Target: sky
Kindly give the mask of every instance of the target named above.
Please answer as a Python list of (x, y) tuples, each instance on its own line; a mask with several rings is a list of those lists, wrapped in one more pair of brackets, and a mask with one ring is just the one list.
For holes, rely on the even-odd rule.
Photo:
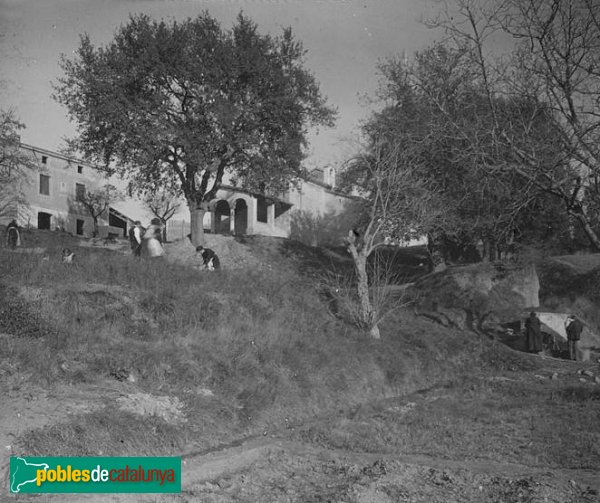
[(415, 51), (425, 47), (441, 34), (423, 25), (422, 20), (434, 15), (439, 4), (433, 0), (0, 0), (0, 109), (12, 108), (26, 128), (21, 135), (23, 142), (54, 151), (61, 150), (64, 137), (72, 137), (76, 130), (69, 121), (65, 109), (52, 99), (52, 85), (62, 74), (59, 64), (61, 54), (71, 57), (78, 46), (80, 33), (88, 33), (94, 45), (104, 45), (112, 39), (118, 27), (126, 23), (131, 13), (145, 13), (156, 19), (183, 19), (196, 16), (206, 10), (227, 29), (231, 27), (240, 11), (256, 22), (261, 33), (279, 34), (284, 27), (291, 27), (296, 38), (302, 42), (306, 50), (305, 67), (314, 74), (330, 104), (338, 108), (338, 119), (335, 128), (310, 132), (308, 166), (339, 165), (355, 149), (359, 123), (372, 109), (365, 97), (374, 95), (378, 80), (376, 68), (378, 60), (405, 53), (409, 56)]

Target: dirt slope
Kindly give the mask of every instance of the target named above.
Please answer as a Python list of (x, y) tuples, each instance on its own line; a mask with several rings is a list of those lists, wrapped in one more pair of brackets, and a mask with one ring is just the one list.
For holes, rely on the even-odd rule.
[[(206, 452), (190, 452), (183, 455), (183, 490), (181, 495), (86, 495), (87, 502), (179, 502), (190, 501), (213, 502), (340, 502), (373, 503), (409, 502), (437, 503), (600, 502), (600, 448), (583, 453), (580, 463), (563, 450), (566, 461), (543, 456), (560, 438), (542, 439), (531, 432), (514, 430), (510, 415), (504, 415), (489, 401), (519, 390), (523, 393), (545, 398), (534, 404), (542, 413), (546, 397), (579, 391), (591, 394), (595, 418), (599, 412), (600, 387), (588, 376), (578, 373), (584, 369), (599, 375), (600, 365), (584, 365), (535, 356), (520, 360), (520, 355), (507, 356), (522, 368), (515, 368), (505, 359), (508, 369), (472, 376), (471, 383), (457, 391), (452, 384), (437, 386), (406, 396), (373, 401), (346, 413), (335, 414), (299, 424), (294, 424)], [(472, 411), (495, 410), (501, 421), (496, 423), (473, 411), (470, 433), (465, 434), (450, 403), (473, 401)], [(73, 391), (60, 411), (58, 406), (41, 424), (58, 420), (76, 402), (85, 407), (84, 392), (91, 399), (97, 398), (93, 389)], [(419, 425), (423, 414), (436, 418), (432, 424), (441, 424), (447, 416), (455, 420), (443, 434), (444, 441), (419, 436), (432, 425)], [(23, 426), (36, 421), (35, 417), (48, 408), (48, 402), (32, 390), (29, 407), (22, 409)], [(81, 502), (81, 495), (48, 496), (49, 501)], [(600, 440), (600, 428), (588, 432), (587, 442), (593, 444)], [(403, 427), (418, 439), (412, 443), (402, 436)], [(446, 450), (444, 442), (451, 443), (454, 437), (462, 447)], [(517, 418), (521, 411), (513, 407), (512, 415)], [(20, 502), (38, 499), (21, 496)], [(434, 437), (439, 432), (429, 430)]]

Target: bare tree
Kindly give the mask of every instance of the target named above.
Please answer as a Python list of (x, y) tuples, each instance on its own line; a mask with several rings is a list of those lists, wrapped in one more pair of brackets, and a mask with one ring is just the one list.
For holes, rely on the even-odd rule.
[[(446, 8), (443, 15), (430, 24), (443, 28), (456, 47), (467, 48), (475, 62), (489, 98), (488, 106), (495, 121), (493, 141), (498, 148), (505, 148), (510, 154), (503, 163), (493, 166), (498, 171), (513, 170), (540, 189), (557, 197), (562, 201), (565, 211), (579, 223), (593, 246), (600, 250), (600, 241), (585, 198), (594, 194), (595, 181), (600, 174), (600, 5), (592, 0), (504, 0), (500, 2), (467, 0), (444, 1)], [(512, 37), (513, 50), (502, 62), (491, 54), (490, 42), (504, 36)], [(503, 123), (498, 107), (500, 98), (510, 98), (522, 103), (519, 112)]]
[[(586, 188), (595, 187), (594, 181), (600, 173), (600, 4), (591, 0), (526, 0), (522, 1), (506, 0), (504, 16), (502, 22), (503, 29), (520, 41), (515, 56), (515, 65), (521, 70), (522, 78), (513, 82), (513, 89), (523, 94), (534, 92), (550, 108), (564, 163), (569, 163), (572, 169), (557, 176), (543, 176), (542, 181), (548, 190), (563, 199), (566, 209), (581, 225), (592, 244), (600, 251), (600, 241), (589, 213), (585, 199)], [(539, 163), (533, 151), (521, 151), (520, 156), (526, 166), (539, 168)]]
[[(406, 293), (406, 285), (397, 284), (406, 278), (398, 272), (394, 264), (394, 258), (384, 253), (374, 252), (367, 262), (367, 272), (369, 291), (372, 312), (376, 313), (377, 323), (381, 322), (386, 316), (395, 311), (410, 304), (412, 300)], [(323, 276), (319, 293), (331, 313), (338, 318), (366, 328), (364, 321), (364, 310), (362, 303), (358, 301), (356, 275), (351, 271), (336, 271), (330, 270)]]
[(346, 246), (353, 259), (359, 306), (359, 323), (369, 336), (377, 339), (381, 338), (378, 323), (383, 315), (375, 308), (371, 298), (367, 259), (379, 247), (385, 244), (385, 237), (405, 238), (422, 234), (438, 221), (442, 220), (445, 214), (441, 198), (417, 176), (411, 166), (418, 159), (412, 158), (410, 150), (396, 144), (381, 141), (373, 144), (362, 154), (351, 160), (349, 168), (355, 172), (361, 172), (363, 184), (361, 188), (366, 199), (364, 221), (358, 228), (350, 230), (345, 241)]
[(163, 229), (163, 242), (167, 242), (167, 223), (177, 212), (181, 208), (181, 203), (177, 200), (177, 196), (170, 192), (163, 190), (153, 193), (148, 193), (144, 199), (145, 206), (151, 211), (153, 215), (161, 221)]
[(102, 188), (91, 191), (79, 192), (77, 195), (77, 202), (81, 204), (88, 212), (92, 218), (94, 227), (93, 232), (93, 237), (97, 237), (99, 233), (98, 219), (108, 210), (110, 204), (122, 198), (117, 188), (110, 184), (106, 184)]

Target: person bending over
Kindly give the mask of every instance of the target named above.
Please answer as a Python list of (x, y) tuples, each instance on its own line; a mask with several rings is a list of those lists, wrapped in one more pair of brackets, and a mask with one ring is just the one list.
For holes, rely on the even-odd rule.
[(201, 254), (203, 261), (203, 265), (205, 269), (213, 271), (213, 270), (220, 269), (220, 261), (216, 253), (212, 250), (208, 248), (204, 248), (203, 246), (199, 246), (196, 248), (196, 252)]

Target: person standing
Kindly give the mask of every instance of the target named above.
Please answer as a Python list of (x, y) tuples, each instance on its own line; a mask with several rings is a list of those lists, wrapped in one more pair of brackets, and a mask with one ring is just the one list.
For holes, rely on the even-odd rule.
[(583, 329), (583, 323), (574, 315), (570, 315), (565, 323), (566, 327), (567, 337), (569, 345), (569, 356), (570, 360), (577, 360), (578, 345)]
[(525, 323), (526, 335), (527, 347), (527, 351), (531, 353), (538, 353), (542, 351), (542, 344), (541, 323), (535, 311), (532, 311), (527, 319)]
[(12, 249), (21, 246), (20, 228), (15, 219), (13, 219), (8, 225), (6, 229), (7, 241), (7, 246)]
[(151, 224), (146, 230), (142, 238), (141, 255), (143, 257), (153, 258), (163, 256), (165, 253), (162, 244), (162, 228), (161, 221), (157, 218), (151, 219)]
[(142, 237), (142, 229), (140, 221), (135, 221), (134, 225), (130, 228), (129, 233), (129, 237), (131, 249), (134, 256), (139, 257), (141, 253)]

